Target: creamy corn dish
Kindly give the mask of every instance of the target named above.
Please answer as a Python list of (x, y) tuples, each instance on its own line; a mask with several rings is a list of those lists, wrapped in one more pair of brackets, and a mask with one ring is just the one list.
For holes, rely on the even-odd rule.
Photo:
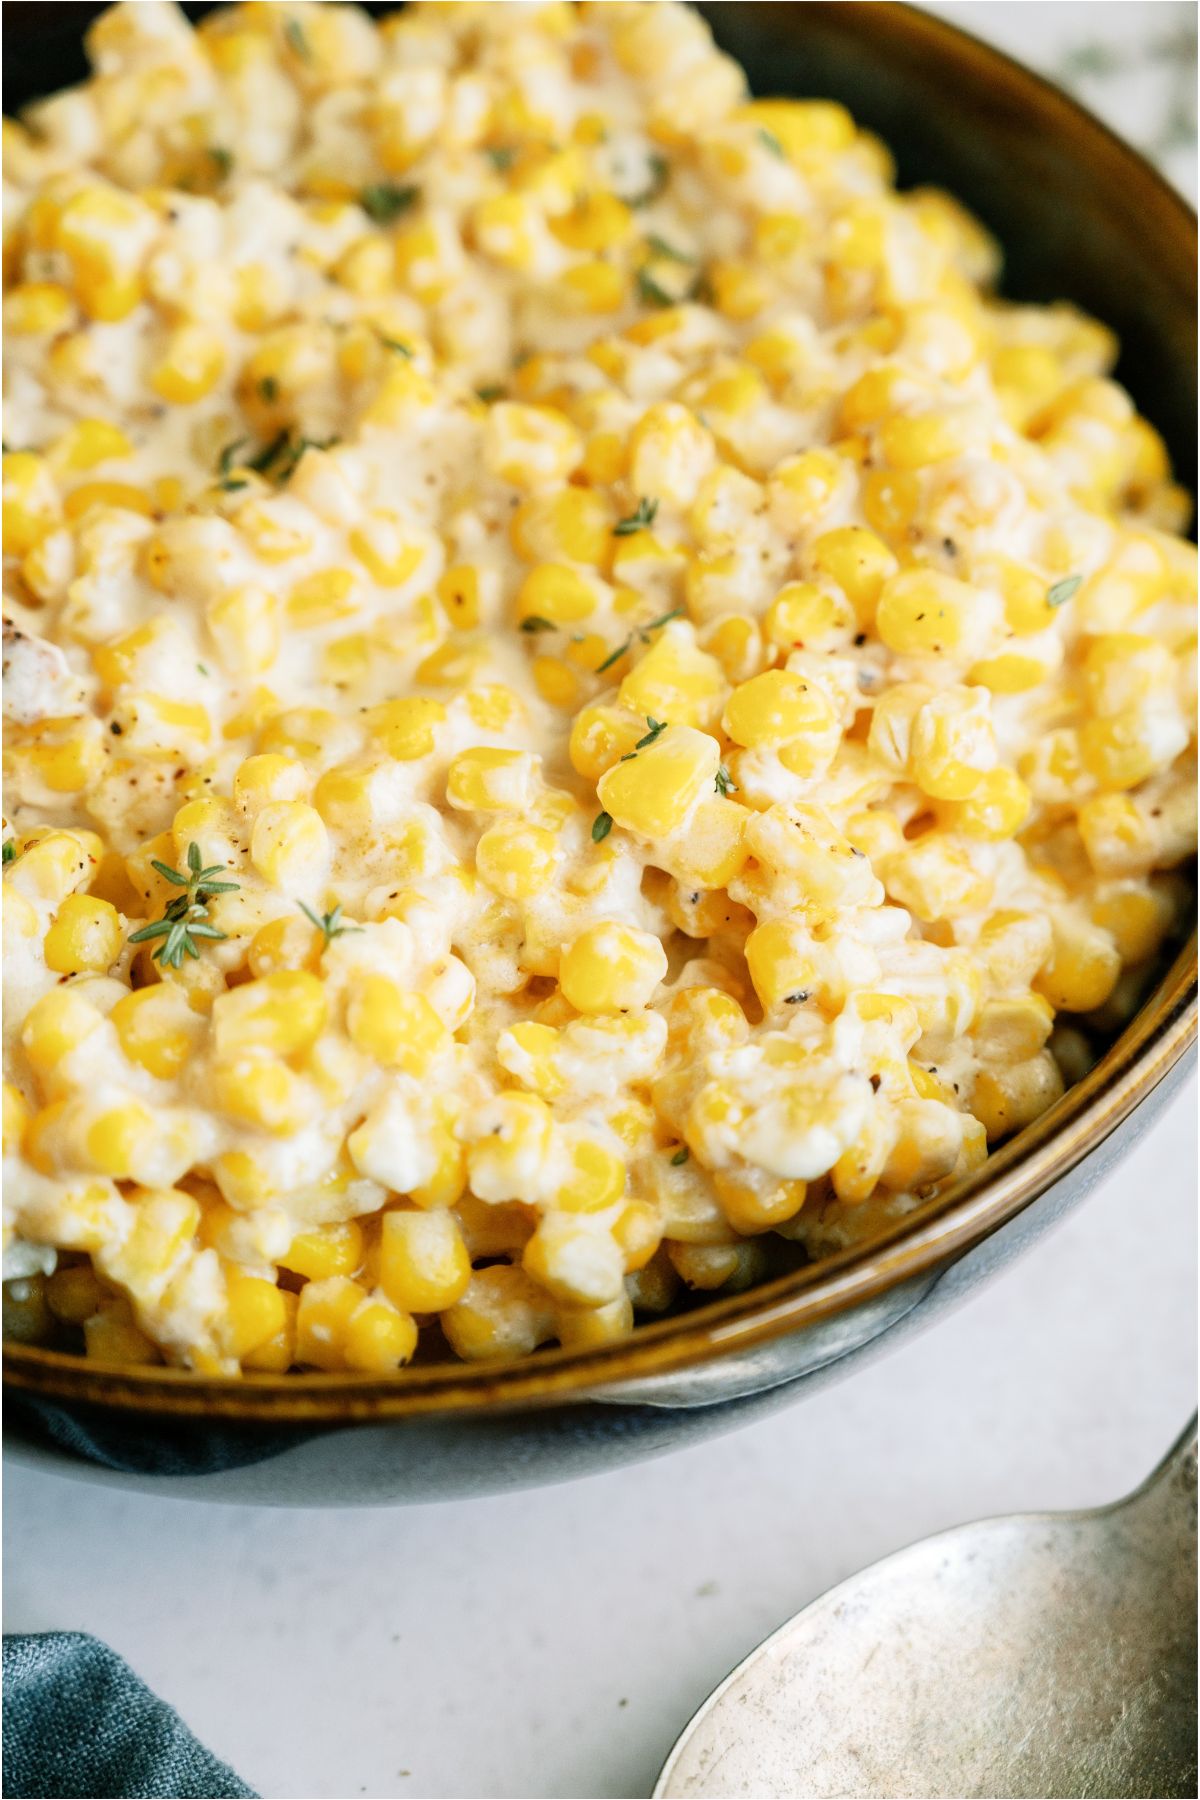
[(1003, 303), (997, 246), (950, 197), (896, 188), (888, 150), (832, 101), (760, 98), (682, 4), (418, 4), (378, 23), (350, 5), (244, 4), (189, 23), (158, 0), (114, 6), (89, 31), (92, 77), (5, 126), (5, 1210), (12, 1330), (113, 1363), (167, 1363), (199, 1371), (396, 1370), (415, 1356), (485, 1359), (610, 1343), (689, 1293), (722, 1294), (877, 1233), (1048, 1108), (1132, 1009), (1187, 902), (1181, 867), (1194, 850), (1194, 553), (1161, 440), (1114, 381), (1112, 333), (1069, 307)]

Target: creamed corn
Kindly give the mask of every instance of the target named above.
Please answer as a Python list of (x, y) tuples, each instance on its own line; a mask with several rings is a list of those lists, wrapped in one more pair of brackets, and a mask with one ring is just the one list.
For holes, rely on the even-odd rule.
[(996, 246), (945, 194), (896, 190), (888, 151), (834, 102), (754, 98), (699, 16), (679, 4), (419, 4), (377, 25), (351, 5), (241, 4), (190, 26), (171, 4), (118, 4), (90, 29), (91, 78), (5, 126), (7, 743), (5, 1188), (14, 1329), (112, 1362), (166, 1362), (203, 1371), (396, 1370), (420, 1350), (478, 1360), (611, 1342), (687, 1288), (724, 1291), (875, 1232), (1045, 1110), (1131, 1008), (1182, 906), (1178, 867), (1193, 850), (1194, 560), (1161, 440), (1112, 379), (1113, 336), (1071, 308), (999, 301)]

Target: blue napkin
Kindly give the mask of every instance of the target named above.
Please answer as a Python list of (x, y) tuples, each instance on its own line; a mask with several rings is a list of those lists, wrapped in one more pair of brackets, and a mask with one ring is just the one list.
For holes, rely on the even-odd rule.
[(52, 1796), (127, 1797), (131, 1800), (172, 1800), (175, 1796), (214, 1800), (229, 1796), (254, 1798), (254, 1792), (198, 1742), (174, 1710), (156, 1697), (117, 1654), (94, 1638), (76, 1631), (4, 1636), (3, 1649), (3, 1773), (6, 1795), (15, 1800)]

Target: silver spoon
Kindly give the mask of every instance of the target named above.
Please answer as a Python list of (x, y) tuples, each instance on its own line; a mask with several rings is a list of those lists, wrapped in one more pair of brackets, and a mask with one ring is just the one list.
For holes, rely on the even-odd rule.
[(830, 1590), (770, 1637), (705, 1701), (668, 1758), (654, 1796), (891, 1797), (1195, 1796), (1196, 1788), (1196, 1419), (1150, 1478), (1127, 1498), (1095, 1510), (1007, 1516), (958, 1527), (905, 1549)]

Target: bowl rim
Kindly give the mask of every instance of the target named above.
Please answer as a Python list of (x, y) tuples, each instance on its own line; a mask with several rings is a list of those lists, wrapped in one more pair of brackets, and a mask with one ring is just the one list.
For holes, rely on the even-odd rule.
[[(620, 1397), (621, 1385), (675, 1372), (754, 1347), (850, 1309), (907, 1281), (942, 1269), (1033, 1203), (1102, 1143), (1191, 1050), (1197, 1035), (1197, 948), (1194, 934), (1148, 999), (1095, 1066), (1034, 1123), (1008, 1141), (971, 1175), (897, 1219), (885, 1232), (773, 1280), (656, 1322), (639, 1325), (628, 1340), (588, 1350), (547, 1349), (508, 1364), (444, 1362), (412, 1365), (386, 1378), (350, 1373), (212, 1376), (167, 1367), (107, 1365), (67, 1353), (14, 1343), (4, 1345), (4, 1382), (9, 1391), (132, 1413), (279, 1425), (330, 1425), (473, 1413)], [(838, 10), (870, 21), (1002, 84), (1048, 128), (1075, 137), (1080, 155), (1095, 157), (1137, 188), (1147, 215), (1173, 237), (1179, 261), (1195, 277), (1197, 219), (1188, 203), (1142, 155), (1054, 83), (956, 25), (896, 0), (846, 0)]]

